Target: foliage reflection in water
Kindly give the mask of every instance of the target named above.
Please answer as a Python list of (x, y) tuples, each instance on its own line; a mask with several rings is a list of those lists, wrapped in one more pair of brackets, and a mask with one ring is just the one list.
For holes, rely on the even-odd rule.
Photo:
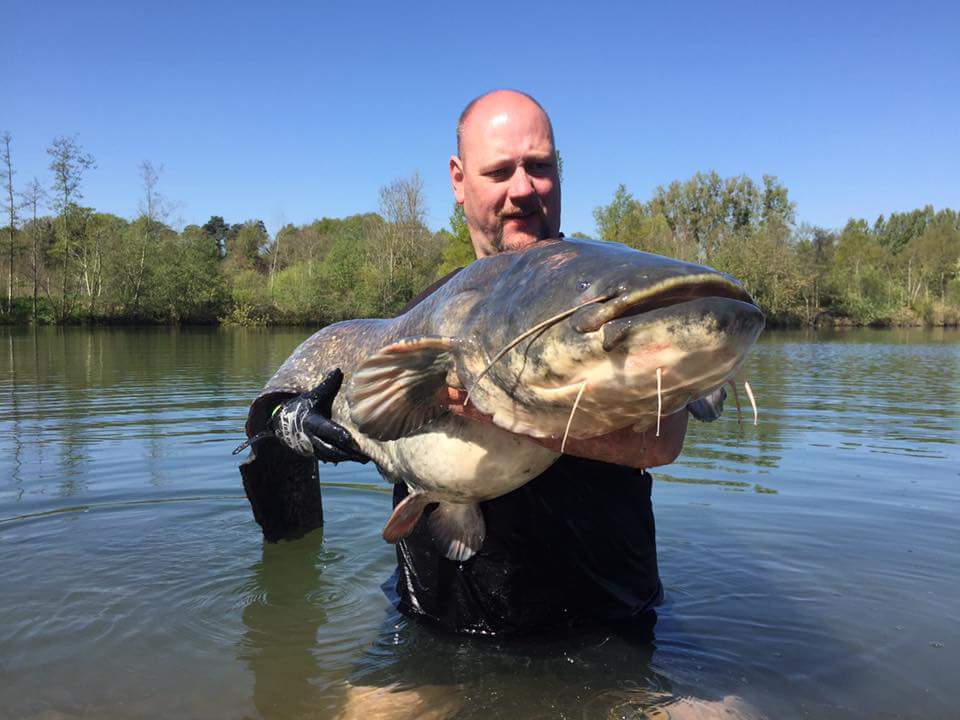
[[(959, 700), (951, 672), (960, 659), (960, 533), (954, 516), (960, 494), (960, 333), (951, 330), (768, 334), (757, 347), (747, 371), (761, 403), (761, 425), (739, 429), (732, 411), (714, 425), (693, 425), (682, 460), (654, 476), (661, 569), (667, 592), (652, 642), (636, 629), (594, 629), (506, 643), (443, 637), (397, 616), (380, 588), (394, 570), (392, 549), (378, 538), (391, 504), (387, 488), (369, 466), (323, 467), (327, 527), (296, 542), (263, 545), (242, 494), (232, 450), (250, 398), (307, 330), (66, 329), (4, 331), (0, 396), (0, 611), (0, 717), (331, 717), (364, 687), (420, 688), (428, 708), (460, 717), (631, 717), (671, 696), (718, 700), (736, 694), (769, 716), (875, 717), (882, 712), (909, 717), (948, 717)], [(409, 696), (395, 692), (383, 702), (400, 711)]]

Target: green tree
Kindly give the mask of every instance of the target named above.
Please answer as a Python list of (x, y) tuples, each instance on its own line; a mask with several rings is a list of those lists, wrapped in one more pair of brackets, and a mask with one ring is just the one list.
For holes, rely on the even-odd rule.
[(220, 251), (218, 242), (200, 226), (192, 225), (185, 228), (181, 234), (167, 233), (161, 235), (159, 258), (163, 258), (157, 265), (153, 282), (148, 286), (147, 305), (155, 319), (171, 322), (214, 322), (220, 317), (227, 315), (230, 295), (219, 267)]
[(890, 261), (889, 255), (878, 241), (865, 220), (850, 220), (838, 237), (830, 279), (838, 299), (841, 313), (861, 323), (879, 323), (889, 318), (892, 313), (896, 292), (889, 273)]
[(609, 205), (597, 207), (593, 212), (598, 236), (604, 240), (616, 242), (624, 242), (631, 236), (628, 220), (629, 215), (643, 212), (643, 205), (636, 201), (624, 184), (619, 184)]
[(795, 260), (789, 229), (783, 223), (769, 222), (739, 232), (737, 243), (723, 243), (714, 258), (714, 266), (738, 278), (776, 324), (785, 324), (790, 322), (805, 310), (804, 293), (806, 282), (799, 265)]
[(30, 271), (32, 282), (32, 309), (31, 316), (35, 324), (38, 320), (39, 310), (39, 297), (41, 246), (41, 239), (45, 234), (38, 220), (38, 210), (45, 201), (46, 197), (45, 191), (37, 178), (33, 178), (21, 195), (21, 205), (31, 211), (31, 220), (28, 227), (32, 250), (30, 264)]
[(921, 235), (933, 220), (935, 214), (932, 206), (928, 205), (923, 208), (904, 213), (892, 213), (889, 218), (885, 220), (882, 214), (874, 224), (874, 232), (880, 245), (889, 253), (894, 256), (898, 256), (910, 242)]
[(376, 293), (365, 287), (363, 268), (367, 263), (366, 254), (363, 241), (342, 234), (333, 244), (323, 265), (322, 285), (324, 292), (322, 297), (331, 319), (339, 320), (354, 317), (363, 317), (377, 314), (373, 302), (373, 297)]
[(640, 250), (667, 255), (680, 254), (674, 242), (674, 236), (666, 217), (649, 206), (637, 200), (627, 190), (621, 183), (617, 189), (610, 205), (598, 207), (594, 211), (594, 216), (597, 226), (597, 232), (601, 239), (622, 243)]
[(264, 224), (261, 220), (250, 220), (236, 227), (236, 232), (229, 232), (226, 239), (226, 256), (224, 262), (224, 269), (228, 276), (233, 276), (245, 271), (255, 272), (263, 269), (261, 251), (266, 248), (269, 242), (269, 237)]
[(148, 255), (154, 256), (160, 242), (160, 237), (167, 229), (164, 223), (169, 209), (169, 201), (158, 191), (159, 177), (164, 167), (156, 167), (148, 160), (143, 160), (139, 167), (142, 182), (143, 194), (140, 205), (139, 222), (133, 224), (137, 231), (137, 259), (134, 271), (131, 310), (135, 316), (140, 312), (141, 299), (144, 292), (145, 277), (153, 263), (147, 263)]
[(202, 226), (202, 231), (217, 244), (219, 257), (225, 257), (227, 249), (227, 242), (232, 233), (231, 226), (225, 222), (223, 216), (211, 216), (209, 220)]
[(450, 218), (450, 232), (442, 238), (441, 261), (434, 276), (438, 279), (458, 268), (464, 267), (476, 259), (468, 225), (462, 205), (454, 203)]
[(92, 210), (84, 215), (83, 231), (76, 246), (77, 265), (87, 299), (87, 313), (92, 318), (102, 313), (108, 316), (124, 313), (125, 309), (121, 294), (125, 277), (121, 263), (128, 246), (129, 223), (122, 218), (108, 213), (96, 213)]
[(416, 291), (432, 278), (441, 250), (433, 235), (425, 225), (426, 205), (422, 180), (417, 172), (410, 177), (393, 181), (380, 189), (380, 210), (385, 222), (377, 236), (373, 238), (372, 252), (368, 255), (369, 265), (362, 275), (366, 284), (377, 288), (379, 314), (390, 315), (402, 308), (414, 295)]
[(798, 271), (802, 279), (801, 290), (803, 302), (803, 321), (807, 324), (814, 324), (820, 316), (826, 298), (824, 293), (832, 261), (836, 234), (821, 227), (803, 226), (798, 231), (795, 242), (795, 252)]
[(96, 165), (93, 156), (85, 152), (74, 137), (61, 136), (54, 139), (47, 151), (51, 159), (50, 168), (53, 174), (52, 201), (58, 216), (56, 227), (56, 241), (51, 251), (60, 264), (61, 282), (59, 303), (55, 307), (56, 315), (59, 320), (66, 320), (72, 312), (77, 299), (79, 288), (78, 278), (74, 274), (74, 251), (85, 215), (77, 204), (82, 197), (81, 189), (83, 176)]
[(724, 183), (714, 171), (708, 174), (698, 173), (691, 179), (683, 183), (675, 181), (666, 188), (659, 187), (649, 206), (656, 213), (665, 217), (683, 256), (690, 257), (690, 247), (697, 262), (704, 264), (709, 261), (720, 238), (720, 232), (727, 214), (727, 203), (724, 197)]
[(945, 299), (947, 283), (957, 275), (960, 258), (960, 231), (955, 213), (943, 213), (930, 222), (921, 235), (908, 244), (908, 251), (914, 253), (918, 261), (918, 272), (928, 290), (939, 297), (942, 303)]
[(763, 175), (763, 201), (762, 220), (766, 223), (778, 223), (787, 226), (795, 224), (795, 205), (789, 199), (787, 190), (774, 175)]

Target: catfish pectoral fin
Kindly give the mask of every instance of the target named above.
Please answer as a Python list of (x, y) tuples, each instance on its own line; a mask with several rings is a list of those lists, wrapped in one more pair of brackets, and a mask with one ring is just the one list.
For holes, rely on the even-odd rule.
[(431, 533), (448, 559), (460, 562), (466, 561), (478, 552), (485, 538), (485, 522), (478, 504), (440, 503), (429, 516), (427, 520)]
[(721, 416), (723, 409), (723, 404), (727, 396), (725, 388), (722, 386), (709, 393), (702, 398), (688, 404), (687, 408), (694, 417), (699, 420), (705, 422), (711, 422), (717, 419)]
[(385, 347), (366, 359), (353, 374), (346, 396), (352, 419), (361, 432), (378, 441), (395, 440), (419, 429), (422, 425), (446, 412), (445, 387), (449, 370), (454, 367), (453, 353), (455, 342), (453, 338), (439, 337), (418, 337), (400, 340)]
[(395, 543), (412, 532), (426, 508), (431, 502), (424, 493), (412, 493), (402, 500), (394, 509), (392, 514), (382, 532), (382, 537), (389, 543)]

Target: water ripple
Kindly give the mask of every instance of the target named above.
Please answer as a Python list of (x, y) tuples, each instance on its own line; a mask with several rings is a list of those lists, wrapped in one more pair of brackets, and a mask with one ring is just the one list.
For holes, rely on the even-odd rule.
[(14, 716), (159, 717), (327, 717), (341, 704), (348, 682), (448, 685), (463, 682), (461, 717), (607, 716), (612, 712), (640, 712), (683, 695), (697, 701), (741, 694), (771, 717), (793, 717), (799, 708), (840, 717), (949, 716), (953, 708), (960, 621), (960, 535), (955, 513), (960, 497), (960, 333), (769, 334), (745, 368), (760, 401), (760, 426), (738, 425), (732, 406), (716, 424), (691, 423), (685, 452), (676, 464), (654, 474), (659, 556), (666, 597), (656, 629), (656, 647), (606, 630), (509, 643), (479, 643), (438, 636), (397, 617), (379, 589), (394, 568), (394, 551), (379, 538), (390, 508), (389, 488), (370, 466), (322, 467), (326, 527), (297, 541), (265, 545), (249, 513), (231, 450), (241, 438), (248, 402), (306, 331), (66, 329), (4, 335), (9, 351), (0, 355), (0, 609), (0, 707)]

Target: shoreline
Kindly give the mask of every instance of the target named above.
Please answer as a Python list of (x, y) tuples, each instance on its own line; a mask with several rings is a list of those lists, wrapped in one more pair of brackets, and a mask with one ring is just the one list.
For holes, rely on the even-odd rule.
[[(301, 328), (317, 330), (342, 320), (307, 322), (292, 322), (272, 321), (241, 323), (228, 320), (192, 320), (173, 322), (118, 317), (114, 318), (72, 318), (62, 322), (12, 322), (0, 317), (0, 327), (13, 328), (61, 327), (66, 328), (127, 328), (131, 329), (148, 328)], [(795, 330), (913, 329), (960, 328), (960, 321), (956, 320), (927, 323), (918, 319), (910, 322), (876, 321), (865, 323), (842, 317), (826, 319), (816, 323), (768, 321), (764, 331)]]

